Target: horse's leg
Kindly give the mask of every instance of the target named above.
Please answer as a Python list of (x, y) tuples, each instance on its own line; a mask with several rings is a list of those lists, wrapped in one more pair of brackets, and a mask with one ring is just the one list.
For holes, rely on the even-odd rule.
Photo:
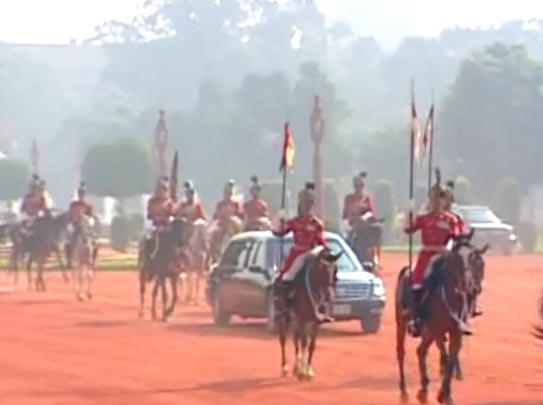
[(288, 364), (286, 356), (286, 343), (288, 331), (289, 323), (288, 319), (283, 313), (279, 314), (277, 319), (278, 331), (279, 338), (281, 349), (281, 373), (282, 377), (286, 377), (288, 373)]
[(423, 333), (421, 342), (417, 348), (417, 354), (419, 367), (420, 379), (421, 387), (417, 395), (418, 400), (422, 404), (426, 404), (428, 401), (428, 392), (429, 380), (426, 362), (429, 348), (433, 342), (433, 338), (429, 337), (427, 333)]
[(407, 328), (405, 319), (401, 315), (400, 310), (401, 312), (400, 304), (396, 303), (396, 350), (397, 360), (399, 371), (399, 386), (401, 398), (402, 403), (408, 403), (409, 399), (405, 379), (405, 372), (404, 368), (405, 356), (405, 344)]
[(27, 256), (26, 264), (27, 280), (28, 290), (32, 290), (32, 260), (33, 262), (32, 254), (30, 253), (28, 253), (28, 258)]
[(44, 255), (40, 255), (38, 259), (38, 271), (37, 280), (40, 286), (40, 291), (44, 292), (46, 291), (46, 287), (44, 277), (44, 270), (46, 259)]
[(152, 297), (151, 316), (153, 320), (157, 320), (156, 307), (156, 299), (157, 301), (158, 290), (160, 286), (159, 277), (155, 275), (154, 280), (154, 285), (152, 291)]
[(449, 354), (445, 376), (444, 376), (438, 395), (438, 401), (440, 404), (451, 405), (453, 404), (451, 388), (451, 383), (455, 368), (458, 363), (459, 354), (462, 344), (462, 334), (458, 329), (449, 334)]
[(307, 378), (307, 369), (308, 363), (307, 359), (308, 343), (307, 324), (302, 324), (300, 328), (301, 351), (301, 359), (302, 369), (300, 374), (300, 378), (303, 379), (303, 378)]
[(295, 364), (293, 370), (293, 375), (298, 378), (301, 374), (303, 367), (302, 361), (302, 357), (300, 351), (300, 347), (301, 335), (300, 326), (298, 320), (296, 320), (294, 328), (293, 338), (294, 342), (295, 350)]
[(312, 379), (314, 376), (314, 372), (312, 366), (312, 362), (314, 354), (316, 347), (316, 342), (319, 330), (319, 324), (315, 322), (311, 324), (311, 329), (309, 345), (308, 351), (307, 370), (307, 378)]
[(139, 268), (139, 276), (140, 290), (139, 288), (140, 296), (140, 303), (139, 316), (141, 319), (144, 315), (144, 311), (145, 291), (145, 286), (146, 282), (143, 268)]
[(168, 303), (167, 291), (166, 286), (166, 280), (167, 276), (163, 275), (159, 277), (161, 293), (162, 301), (162, 321), (166, 321), (167, 317)]
[(444, 339), (442, 338), (437, 338), (436, 341), (436, 346), (437, 346), (440, 353), (439, 362), (440, 376), (442, 377), (445, 375), (446, 371), (447, 362), (448, 356), (446, 348)]
[(171, 282), (172, 292), (172, 301), (167, 311), (165, 321), (167, 321), (172, 317), (178, 298), (177, 286), (178, 282), (178, 276), (179, 275), (175, 274), (169, 277)]

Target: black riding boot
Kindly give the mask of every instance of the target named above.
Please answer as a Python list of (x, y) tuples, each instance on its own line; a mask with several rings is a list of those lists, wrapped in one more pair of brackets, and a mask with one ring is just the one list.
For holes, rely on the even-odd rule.
[(414, 337), (419, 337), (421, 333), (421, 330), (423, 318), (423, 310), (422, 301), (424, 293), (424, 289), (418, 289), (416, 290), (412, 290), (413, 304), (413, 318), (408, 328), (409, 333)]

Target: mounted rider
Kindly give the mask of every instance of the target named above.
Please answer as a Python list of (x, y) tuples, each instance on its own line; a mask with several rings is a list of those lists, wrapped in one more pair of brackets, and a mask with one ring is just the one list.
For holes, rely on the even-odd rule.
[(50, 211), (52, 205), (45, 188), (46, 183), (36, 173), (32, 177), (29, 188), (29, 192), (24, 196), (21, 208), (22, 225), (25, 232), (30, 232), (35, 220), (38, 216), (43, 215)]
[(271, 227), (269, 208), (265, 200), (261, 198), (262, 187), (259, 183), (257, 175), (250, 178), (252, 183), (252, 184), (249, 190), (251, 199), (244, 204), (245, 224), (245, 230), (249, 231), (254, 230), (270, 229)]
[(235, 181), (229, 180), (226, 184), (223, 191), (223, 199), (216, 204), (215, 210), (213, 218), (216, 222), (218, 232), (224, 232), (226, 228), (231, 221), (234, 221), (240, 225), (244, 215), (242, 203), (234, 198)]
[(344, 222), (344, 226), (348, 229), (350, 229), (358, 222), (363, 219), (366, 215), (371, 214), (375, 215), (375, 208), (372, 196), (365, 191), (365, 180), (367, 177), (367, 172), (362, 172), (353, 178), (353, 183), (354, 191), (345, 197), (343, 207), (342, 218)]
[[(449, 212), (445, 211), (445, 204), (446, 192), (440, 183), (439, 177), (437, 181), (429, 191), (429, 196), (428, 211), (416, 216), (412, 223), (407, 225), (404, 230), (408, 234), (412, 234), (420, 230), (421, 234), (422, 248), (419, 253), (415, 267), (412, 269), (409, 280), (412, 292), (414, 314), (409, 330), (412, 336), (416, 337), (420, 336), (421, 330), (423, 303), (425, 292), (424, 286), (425, 276), (431, 271), (433, 267), (448, 249), (448, 246), (454, 237), (458, 235), (458, 229), (457, 220)], [(460, 325), (464, 334), (470, 334), (472, 333), (468, 326), (464, 324)]]
[(183, 201), (179, 204), (176, 215), (185, 219), (189, 224), (193, 224), (198, 220), (206, 221), (205, 213), (202, 202), (200, 200), (197, 195), (195, 187), (192, 181), (186, 181), (184, 184), (184, 197)]
[[(315, 183), (306, 183), (305, 188), (301, 190), (298, 196), (298, 203), (299, 211), (298, 216), (288, 220), (282, 218), (280, 224), (280, 229), (272, 231), (276, 237), (282, 237), (292, 232), (293, 236), (293, 244), (288, 255), (282, 264), (275, 283), (275, 291), (277, 292), (282, 290), (287, 297), (291, 296), (292, 288), (292, 283), (308, 256), (315, 248), (326, 247), (324, 223), (314, 215), (313, 209), (316, 202)], [(323, 322), (328, 322), (332, 319), (326, 314), (321, 314)], [(325, 298), (327, 303), (331, 303), (331, 295)]]
[(87, 192), (85, 183), (81, 181), (77, 190), (77, 198), (71, 202), (68, 211), (69, 219), (69, 223), (72, 229), (66, 251), (68, 268), (71, 268), (73, 249), (75, 245), (76, 239), (81, 232), (87, 231), (93, 240), (93, 246), (95, 236), (92, 231), (92, 229), (85, 229), (86, 226), (91, 228), (98, 223), (98, 218), (95, 214), (93, 206), (86, 198)]

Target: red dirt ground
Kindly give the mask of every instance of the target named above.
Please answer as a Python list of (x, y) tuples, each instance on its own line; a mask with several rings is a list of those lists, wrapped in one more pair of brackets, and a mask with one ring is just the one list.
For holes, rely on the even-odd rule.
[[(348, 404), (399, 404), (394, 349), (393, 290), (396, 271), (404, 261), (403, 257), (388, 255), (385, 259), (384, 279), (388, 288), (388, 303), (381, 331), (376, 336), (361, 336), (357, 322), (328, 325), (318, 343), (315, 365), (317, 375), (313, 381), (300, 383), (291, 378), (279, 379), (279, 348), (276, 340), (263, 331), (261, 323), (236, 321), (229, 329), (218, 329), (211, 326), (209, 310), (179, 307), (174, 321), (168, 325), (137, 319), (137, 285), (135, 273), (99, 273), (95, 283), (95, 300), (84, 303), (76, 302), (70, 286), (62, 283), (58, 274), (49, 274), (49, 292), (10, 291), (4, 286), (0, 290), (0, 396), (2, 405), (62, 405), (97, 404), (105, 405), (164, 404), (278, 405), (295, 404), (343, 405)], [(489, 259), (484, 295), (481, 302), (486, 314), (473, 323), (477, 334), (466, 340), (461, 356), (464, 364), (465, 381), (452, 384), (458, 404), (494, 404), (498, 405), (543, 404), (543, 346), (530, 336), (530, 329), (537, 319), (537, 302), (543, 282), (543, 256)], [(408, 371), (412, 404), (418, 385), (414, 340), (408, 342)], [(433, 349), (430, 363), (432, 400), (435, 404), (437, 360)]]

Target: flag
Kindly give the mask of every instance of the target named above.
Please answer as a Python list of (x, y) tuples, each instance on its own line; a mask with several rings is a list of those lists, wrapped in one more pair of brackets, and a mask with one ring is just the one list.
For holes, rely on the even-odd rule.
[(293, 139), (292, 135), (290, 131), (289, 124), (290, 123), (286, 122), (284, 128), (284, 140), (283, 144), (282, 157), (280, 167), (280, 171), (293, 168), (294, 164), (295, 148)]
[(421, 130), (417, 115), (414, 96), (414, 84), (412, 85), (411, 102), (411, 139), (413, 147), (413, 154), (414, 160), (420, 163), (420, 148)]
[(424, 158), (428, 157), (430, 147), (433, 141), (434, 121), (434, 106), (432, 103), (428, 116), (425, 127), (424, 132), (422, 139), (422, 157)]

